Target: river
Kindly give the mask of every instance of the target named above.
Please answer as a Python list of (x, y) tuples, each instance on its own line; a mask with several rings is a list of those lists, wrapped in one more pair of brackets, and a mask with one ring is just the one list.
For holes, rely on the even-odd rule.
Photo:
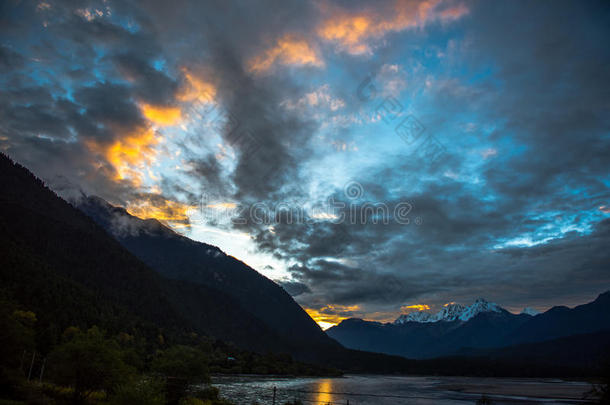
[(266, 378), (255, 376), (215, 376), (212, 381), (220, 390), (222, 396), (239, 405), (251, 405), (255, 403), (263, 405), (273, 404), (273, 394), (275, 386), (275, 404), (282, 405), (289, 401), (300, 400), (304, 405), (311, 404), (387, 405), (404, 404), (433, 405), (456, 405), (473, 404), (484, 394), (497, 405), (524, 404), (583, 404), (583, 395), (592, 388), (587, 382), (566, 381), (554, 379), (517, 379), (495, 378), (444, 377), (376, 376), (350, 375), (340, 378)]

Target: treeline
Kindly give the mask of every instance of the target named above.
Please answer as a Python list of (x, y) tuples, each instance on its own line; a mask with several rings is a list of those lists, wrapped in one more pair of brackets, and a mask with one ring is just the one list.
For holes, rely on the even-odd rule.
[(243, 373), (307, 375), (327, 375), (333, 371), (294, 361), (289, 355), (259, 354), (237, 349), (231, 345), (192, 333), (180, 335), (159, 333), (151, 339), (139, 331), (110, 333), (96, 326), (85, 329), (74, 326), (68, 327), (57, 336), (50, 336), (48, 325), (39, 325), (36, 313), (20, 307), (7, 295), (6, 290), (0, 290), (0, 323), (2, 330), (0, 337), (0, 400), (9, 399), (31, 404), (164, 404), (221, 405), (230, 403), (219, 398), (218, 390), (208, 385), (211, 373)]

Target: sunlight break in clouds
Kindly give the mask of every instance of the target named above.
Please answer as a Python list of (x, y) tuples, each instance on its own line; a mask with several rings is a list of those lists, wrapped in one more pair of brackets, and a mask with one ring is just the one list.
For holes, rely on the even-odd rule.
[(185, 228), (190, 226), (190, 218), (193, 211), (197, 209), (197, 206), (185, 204), (167, 199), (159, 195), (149, 194), (129, 203), (126, 210), (132, 215), (136, 216), (143, 219), (155, 219), (174, 228)]
[(308, 308), (304, 308), (311, 318), (324, 330), (336, 325), (344, 320), (354, 316), (354, 313), (361, 308), (357, 305), (350, 306), (342, 305), (328, 305), (319, 309)]
[(143, 128), (135, 131), (118, 139), (107, 145), (92, 141), (88, 142), (90, 150), (105, 159), (112, 167), (114, 171), (113, 181), (121, 182), (128, 181), (134, 188), (139, 188), (142, 184), (145, 170), (155, 161), (157, 152), (154, 147), (158, 144), (159, 139), (152, 128)]
[(423, 311), (430, 310), (430, 306), (425, 304), (415, 304), (413, 305), (406, 305), (401, 307), (401, 311), (404, 313), (414, 312), (419, 311)]
[(209, 103), (213, 101), (216, 96), (216, 89), (214, 85), (185, 68), (183, 68), (182, 71), (184, 75), (185, 81), (177, 96), (177, 100), (183, 102), (192, 102)]
[(147, 104), (141, 104), (140, 107), (143, 115), (150, 121), (155, 124), (159, 126), (172, 126), (177, 124), (181, 119), (181, 112), (180, 108), (176, 107), (166, 107), (154, 106)]

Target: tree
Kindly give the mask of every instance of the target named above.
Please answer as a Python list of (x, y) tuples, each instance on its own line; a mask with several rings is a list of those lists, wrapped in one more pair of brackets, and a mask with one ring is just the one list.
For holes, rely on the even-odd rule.
[(20, 365), (24, 358), (25, 352), (28, 351), (30, 359), (35, 347), (34, 337), (35, 335), (34, 327), (36, 322), (36, 315), (32, 312), (18, 310), (14, 302), (8, 298), (4, 291), (0, 290), (0, 394), (7, 395), (12, 395), (19, 380), (23, 379), (22, 370), (19, 370)]
[(158, 353), (152, 363), (152, 370), (169, 377), (183, 378), (190, 381), (205, 382), (209, 381), (208, 366), (208, 360), (205, 354), (196, 348), (179, 345), (171, 347), (164, 351)]
[(133, 370), (122, 361), (122, 354), (119, 347), (115, 341), (105, 338), (104, 334), (96, 327), (92, 328), (85, 332), (73, 328), (69, 331), (70, 337), (50, 354), (48, 363), (51, 378), (57, 383), (70, 386), (73, 390), (73, 403), (82, 403), (93, 392), (99, 390), (111, 391), (133, 374)]
[(165, 389), (163, 381), (157, 378), (149, 377), (143, 377), (138, 380), (126, 383), (119, 386), (115, 391), (110, 402), (113, 405), (163, 405), (166, 403), (164, 389)]

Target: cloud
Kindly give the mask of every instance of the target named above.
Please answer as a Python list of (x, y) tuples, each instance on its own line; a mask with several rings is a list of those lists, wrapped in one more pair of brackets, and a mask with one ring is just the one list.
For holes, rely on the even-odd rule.
[(329, 84), (324, 84), (313, 91), (306, 93), (296, 101), (292, 100), (283, 100), (280, 105), (289, 110), (296, 110), (303, 113), (306, 108), (319, 108), (331, 111), (336, 111), (345, 107), (346, 103), (340, 98), (333, 96)]
[(145, 169), (153, 164), (156, 158), (157, 152), (155, 147), (159, 142), (159, 138), (152, 128), (141, 128), (110, 143), (101, 143), (91, 140), (86, 143), (90, 149), (99, 159), (107, 161), (112, 167), (114, 174), (112, 179), (118, 182), (127, 181), (135, 187), (141, 187), (145, 173)]
[(306, 284), (298, 282), (292, 281), (280, 281), (279, 283), (291, 296), (295, 297), (305, 293), (311, 293), (310, 288)]
[(404, 313), (408, 313), (413, 312), (430, 310), (430, 306), (426, 304), (415, 304), (411, 305), (405, 305), (400, 307), (400, 310)]
[(177, 124), (181, 119), (181, 112), (180, 108), (176, 107), (162, 107), (154, 106), (147, 104), (141, 104), (140, 107), (143, 115), (150, 121), (154, 124), (161, 126), (172, 126)]
[(127, 210), (130, 214), (143, 219), (154, 219), (178, 229), (190, 226), (190, 217), (194, 211), (198, 208), (197, 206), (189, 205), (175, 201), (169, 200), (158, 194), (151, 193), (141, 195), (126, 207)]
[(276, 63), (287, 65), (299, 66), (308, 65), (319, 67), (324, 65), (323, 61), (312, 45), (307, 42), (304, 38), (300, 38), (293, 35), (285, 35), (277, 40), (276, 44), (272, 47), (264, 51), (264, 53), (251, 59), (248, 64), (248, 69), (256, 73), (268, 71)]
[[(193, 208), (207, 201), (208, 205), (238, 212), (233, 222), (211, 221), (208, 226), (250, 235), (248, 249), (273, 263), (287, 289), (322, 322), (331, 323), (350, 315), (386, 320), (398, 315), (405, 303), (434, 306), (448, 301), (469, 302), (480, 295), (510, 308), (584, 302), (607, 286), (608, 143), (609, 118), (606, 86), (610, 56), (604, 38), (608, 36), (608, 10), (600, 3), (559, 2), (552, 9), (533, 2), (506, 3), (434, 0), (377, 2), (265, 2), (230, 8), (221, 2), (135, 3), (108, 1), (69, 2), (7, 3), (2, 12), (0, 59), (0, 147), (55, 187), (100, 196), (143, 217), (156, 217), (187, 234)], [(424, 126), (422, 140), (432, 136), (444, 147), (441, 159), (431, 159), (421, 144), (407, 144), (395, 133), (398, 121), (409, 114)], [(256, 223), (248, 213), (258, 204), (308, 213), (301, 222), (287, 221), (286, 215), (271, 215), (273, 223)], [(371, 208), (384, 203), (391, 213), (404, 202), (412, 206), (407, 223), (372, 221)], [(376, 111), (388, 95), (404, 107), (394, 122), (386, 123)], [(350, 181), (357, 181), (364, 190), (358, 201), (345, 196), (343, 188)], [(335, 223), (348, 208), (368, 221)], [(357, 92), (366, 77), (374, 77), (368, 99)], [(342, 213), (323, 209), (329, 198), (347, 207)]]
[(352, 317), (358, 313), (359, 307), (355, 306), (327, 305), (319, 309), (305, 308), (307, 312), (323, 329), (327, 329), (339, 323), (343, 320)]
[(458, 19), (468, 13), (467, 7), (462, 4), (453, 4), (439, 0), (414, 1), (410, 0), (397, 0), (393, 2), (378, 3), (356, 11), (328, 5), (324, 2), (323, 11), (327, 18), (318, 26), (318, 35), (325, 40), (335, 43), (342, 50), (354, 55), (369, 54), (373, 51), (373, 43), (380, 40), (389, 33), (419, 28), (434, 21), (446, 22)]

